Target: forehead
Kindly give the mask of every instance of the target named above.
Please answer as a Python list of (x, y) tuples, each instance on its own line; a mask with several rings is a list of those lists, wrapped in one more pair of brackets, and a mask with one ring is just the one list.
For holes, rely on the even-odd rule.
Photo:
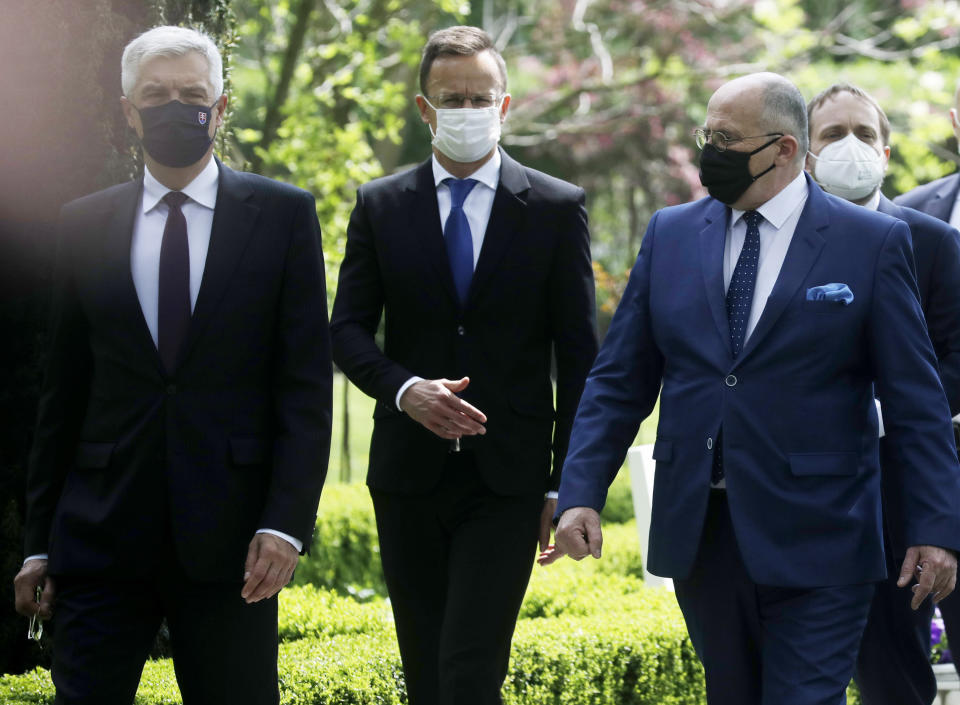
[(810, 114), (810, 132), (814, 133), (829, 126), (839, 124), (872, 128), (879, 134), (880, 128), (880, 121), (879, 116), (875, 108), (860, 97), (846, 91), (842, 91), (828, 98)]
[(189, 52), (181, 56), (153, 56), (146, 59), (140, 64), (135, 92), (145, 86), (152, 84), (181, 87), (201, 85), (209, 93), (213, 93), (213, 87), (210, 83), (209, 76), (209, 66), (205, 57), (197, 52)]
[(753, 86), (735, 87), (728, 85), (720, 88), (711, 98), (708, 104), (705, 126), (710, 129), (724, 132), (732, 137), (759, 134), (759, 117), (762, 113), (763, 107), (762, 92)]
[(496, 92), (502, 89), (500, 72), (496, 60), (490, 51), (484, 51), (470, 56), (446, 55), (437, 57), (431, 66), (426, 83), (428, 92), (432, 95), (440, 93), (451, 93), (470, 94)]

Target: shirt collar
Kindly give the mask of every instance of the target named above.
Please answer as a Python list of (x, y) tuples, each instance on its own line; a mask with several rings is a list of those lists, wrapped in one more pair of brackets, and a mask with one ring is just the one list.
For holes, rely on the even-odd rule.
[[(494, 151), (493, 156), (478, 169), (467, 177), (478, 181), (495, 191), (499, 182), (501, 163), (501, 157), (499, 148)], [(445, 169), (440, 163), (435, 154), (432, 157), (432, 167), (435, 184), (438, 188), (446, 178), (456, 178)]]
[[(808, 195), (808, 188), (804, 172), (802, 171), (798, 176), (777, 194), (755, 210), (768, 222), (779, 230), (798, 206), (804, 202)], [(746, 211), (731, 208), (731, 225), (736, 224)]]
[(862, 206), (874, 211), (878, 210), (880, 199), (881, 193), (879, 187), (874, 193), (870, 200)]
[[(207, 208), (213, 210), (215, 206), (219, 179), (219, 169), (215, 160), (211, 158), (206, 166), (182, 191), (193, 201)], [(151, 173), (145, 164), (144, 171), (144, 184), (142, 204), (142, 212), (146, 213), (155, 208), (165, 195), (172, 190), (159, 182)]]

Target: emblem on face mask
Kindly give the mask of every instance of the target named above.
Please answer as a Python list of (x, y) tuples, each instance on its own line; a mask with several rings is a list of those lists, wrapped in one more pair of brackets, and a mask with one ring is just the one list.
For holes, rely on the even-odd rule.
[(199, 111), (201, 112), (198, 112), (198, 120), (200, 125), (206, 125), (207, 121), (207, 113), (203, 111)]

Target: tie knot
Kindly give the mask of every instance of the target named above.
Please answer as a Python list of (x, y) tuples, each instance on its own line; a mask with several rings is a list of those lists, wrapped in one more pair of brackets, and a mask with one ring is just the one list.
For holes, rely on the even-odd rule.
[(473, 188), (478, 182), (474, 179), (462, 179), (448, 178), (443, 181), (449, 186), (451, 197), (451, 206), (455, 208), (462, 208), (464, 201)]
[(744, 213), (743, 218), (749, 228), (758, 227), (760, 222), (763, 220), (763, 216), (753, 209)]
[(187, 195), (179, 191), (169, 191), (162, 199), (169, 207), (179, 209), (188, 199)]

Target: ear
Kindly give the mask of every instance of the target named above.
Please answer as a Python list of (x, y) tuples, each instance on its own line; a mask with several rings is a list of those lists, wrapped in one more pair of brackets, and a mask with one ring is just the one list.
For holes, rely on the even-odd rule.
[(214, 106), (217, 111), (216, 126), (221, 127), (224, 123), (224, 117), (228, 101), (228, 96), (224, 92), (217, 100), (214, 105)]
[(431, 116), (433, 112), (432, 108), (428, 105), (426, 99), (421, 95), (417, 95), (415, 98), (416, 103), (419, 110), (422, 122), (426, 124), (431, 124)]
[(122, 109), (128, 126), (136, 132), (138, 136), (142, 136), (142, 129), (139, 114), (131, 101), (125, 96), (121, 96), (120, 100)]
[(502, 124), (505, 120), (509, 107), (511, 100), (511, 94), (505, 94), (502, 100), (500, 108), (500, 121)]
[(777, 150), (775, 161), (778, 165), (782, 166), (793, 162), (797, 156), (799, 151), (799, 143), (796, 138), (791, 135), (783, 135), (775, 146)]
[(813, 175), (815, 167), (815, 159), (809, 150), (805, 157), (804, 169), (809, 173)]
[(951, 108), (949, 112), (950, 114), (951, 122), (954, 132), (957, 137), (958, 141), (960, 141), (960, 117), (958, 117), (958, 112), (957, 108)]
[(884, 146), (882, 151), (883, 159), (883, 169), (885, 173), (888, 165), (891, 152), (891, 149), (889, 145)]

